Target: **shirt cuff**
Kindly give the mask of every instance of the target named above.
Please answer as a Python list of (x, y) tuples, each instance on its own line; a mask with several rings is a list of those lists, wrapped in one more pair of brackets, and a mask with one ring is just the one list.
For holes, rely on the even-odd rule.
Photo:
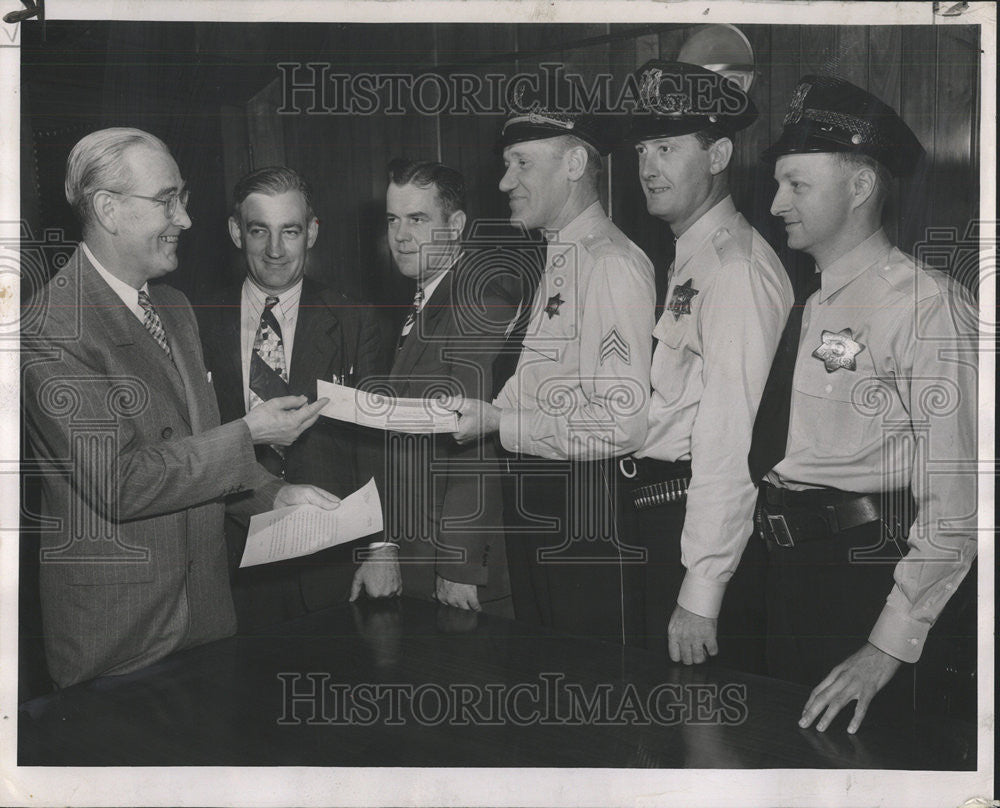
[(372, 550), (379, 549), (385, 547), (393, 547), (399, 550), (399, 544), (395, 542), (387, 541), (375, 541), (368, 544), (368, 549)]
[(518, 426), (520, 411), (513, 408), (501, 408), (499, 436), (502, 446), (508, 451), (514, 453), (520, 453), (523, 451), (521, 447)]
[(914, 620), (887, 604), (883, 609), (869, 637), (870, 643), (884, 652), (904, 662), (915, 663), (920, 657), (930, 628), (929, 624)]
[(677, 599), (677, 605), (701, 617), (713, 619), (718, 618), (726, 587), (726, 583), (700, 576), (688, 570), (681, 585)]

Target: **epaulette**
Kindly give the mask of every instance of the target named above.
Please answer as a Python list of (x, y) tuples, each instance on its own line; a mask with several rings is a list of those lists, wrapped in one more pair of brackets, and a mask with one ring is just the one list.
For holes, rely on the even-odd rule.
[(748, 224), (744, 227), (739, 227), (734, 231), (729, 227), (721, 227), (712, 235), (712, 241), (720, 264), (726, 263), (726, 261), (741, 257), (749, 257), (752, 248), (753, 230)]
[(589, 254), (599, 255), (602, 251), (615, 246), (613, 240), (605, 233), (591, 233), (584, 237), (580, 242), (583, 247)]

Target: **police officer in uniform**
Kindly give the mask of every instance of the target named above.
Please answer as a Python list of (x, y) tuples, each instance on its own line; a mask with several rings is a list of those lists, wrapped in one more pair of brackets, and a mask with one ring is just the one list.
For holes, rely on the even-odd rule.
[(744, 551), (752, 532), (756, 490), (744, 463), (759, 400), (793, 295), (790, 279), (772, 248), (735, 208), (728, 179), (736, 133), (752, 124), (758, 112), (744, 90), (726, 77), (698, 65), (651, 60), (636, 73), (641, 100), (627, 136), (637, 151), (639, 177), (649, 212), (669, 225), (676, 241), (663, 313), (655, 328), (648, 432), (644, 444), (618, 465), (629, 496), (624, 515), (629, 542), (645, 549), (646, 563), (633, 568), (633, 628), (642, 643), (688, 665), (719, 654), (724, 665), (764, 673), (763, 547), (759, 543)]
[(912, 671), (898, 670), (919, 659), (929, 631), (969, 570), (976, 553), (976, 319), (967, 292), (944, 273), (923, 268), (889, 242), (880, 221), (891, 178), (912, 173), (924, 149), (893, 109), (849, 82), (830, 76), (805, 76), (796, 87), (779, 139), (765, 153), (779, 185), (770, 211), (784, 220), (789, 246), (810, 254), (817, 264), (813, 282), (789, 315), (757, 416), (749, 458), (752, 478), (762, 480), (758, 524), (769, 546), (768, 594), (768, 660), (771, 675), (816, 684), (799, 723), (824, 731), (842, 708), (857, 701), (847, 732), (856, 732), (877, 692), (883, 691), (875, 706), (905, 715), (912, 706)]
[(504, 513), (518, 516), (516, 525), (508, 525), (508, 557), (515, 616), (566, 632), (624, 642), (623, 569), (637, 555), (621, 544), (616, 530), (613, 461), (642, 445), (645, 436), (655, 284), (651, 261), (609, 219), (597, 198), (602, 156), (611, 150), (604, 122), (591, 115), (539, 111), (509, 116), (499, 135), (506, 171), (498, 187), (509, 195), (512, 224), (543, 231), (546, 239), (546, 262), (515, 372), (492, 402), (467, 401), (462, 405), (456, 439), (461, 442), (498, 432), (503, 447), (514, 454), (508, 465), (519, 477), (514, 500)]

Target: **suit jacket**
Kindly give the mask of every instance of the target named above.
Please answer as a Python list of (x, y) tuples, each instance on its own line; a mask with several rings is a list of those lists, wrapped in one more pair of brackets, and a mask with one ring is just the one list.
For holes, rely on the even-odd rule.
[[(491, 553), (501, 556), (495, 566), (504, 566), (502, 504), (495, 449), (492, 440), (461, 447), (448, 435), (426, 436), (390, 435), (388, 469), (394, 480), (385, 486), (387, 539), (399, 542), (405, 592), (425, 597), (434, 592), (434, 573), (453, 582), (490, 586), (480, 596), (481, 601), (508, 594), (491, 585), (504, 586), (489, 571)], [(482, 262), (463, 255), (434, 291), (396, 355), (386, 386), (399, 397), (429, 397), (445, 391), (488, 401), (492, 399), (494, 361), (505, 341), (508, 327), (517, 310), (517, 302)]]
[(251, 489), (255, 494), (240, 506), (248, 511), (269, 509), (281, 483), (257, 464), (249, 432), (243, 421), (222, 425), (202, 357), (194, 314), (184, 295), (166, 285), (151, 285), (150, 293), (172, 349), (173, 362), (95, 270), (80, 248), (29, 304), (22, 339), (22, 390), (26, 429), (39, 464), (42, 516), (52, 521), (41, 538), (40, 587), (46, 654), (51, 676), (60, 687), (102, 674), (126, 674), (179, 649), (232, 634), (236, 624), (227, 576), (223, 531), (224, 497)]
[[(343, 294), (307, 278), (303, 281), (289, 373), (289, 393), (317, 400), (316, 379), (335, 380), (354, 386), (375, 374), (384, 374), (390, 362), (389, 332), (371, 307), (357, 304)], [(245, 544), (245, 526), (229, 520), (227, 535), (241, 627), (259, 626), (346, 600), (354, 570), (352, 545), (338, 547), (302, 558), (244, 570), (236, 570)], [(381, 435), (322, 417), (285, 450), (280, 472), (288, 483), (313, 484), (344, 498), (373, 477), (380, 462)], [(212, 375), (222, 419), (239, 418), (245, 414), (240, 332), (242, 284), (224, 290), (197, 309), (206, 363)], [(258, 452), (268, 452), (274, 456), (267, 447), (258, 447)]]

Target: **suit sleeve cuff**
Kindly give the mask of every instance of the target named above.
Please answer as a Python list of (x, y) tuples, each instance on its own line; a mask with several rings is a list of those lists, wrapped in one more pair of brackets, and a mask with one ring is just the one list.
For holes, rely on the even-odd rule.
[(915, 663), (920, 657), (930, 628), (929, 624), (914, 620), (890, 606), (885, 605), (869, 637), (869, 642), (884, 652), (904, 662)]
[(696, 575), (688, 570), (681, 585), (677, 600), (677, 605), (699, 616), (713, 619), (718, 617), (726, 587), (726, 583)]

